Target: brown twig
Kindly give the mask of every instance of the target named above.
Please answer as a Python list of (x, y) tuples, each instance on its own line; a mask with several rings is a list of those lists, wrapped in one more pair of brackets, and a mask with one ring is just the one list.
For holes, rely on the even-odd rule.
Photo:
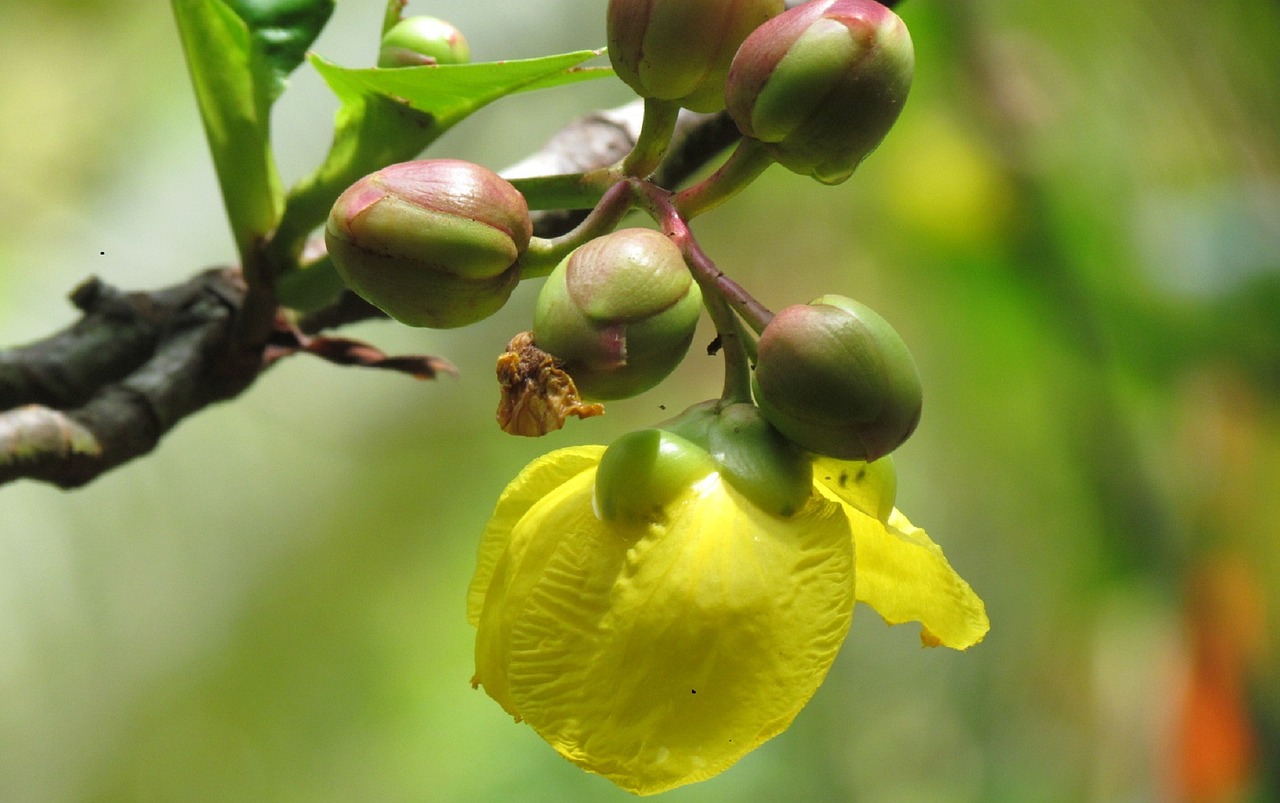
[(243, 353), (230, 336), (245, 292), (237, 271), (220, 269), (205, 271), (177, 285), (149, 293), (122, 293), (91, 277), (70, 296), (83, 315), (74, 325), (44, 340), (0, 352), (0, 414), (0, 484), (23, 477), (47, 481), (65, 488), (78, 486), (150, 450), (178, 421), (211, 403), (237, 395), (255, 379), (262, 365), (259, 355)]

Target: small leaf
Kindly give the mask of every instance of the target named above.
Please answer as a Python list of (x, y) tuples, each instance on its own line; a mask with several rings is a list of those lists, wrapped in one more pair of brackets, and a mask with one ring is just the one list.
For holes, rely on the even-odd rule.
[(578, 51), (571, 53), (531, 59), (472, 64), (392, 68), (343, 68), (312, 54), (311, 62), (339, 98), (348, 103), (358, 97), (381, 96), (396, 99), (414, 109), (431, 114), (442, 127), (448, 127), (484, 106), (506, 95), (568, 84), (613, 75), (607, 67), (581, 68), (581, 63), (600, 55), (604, 51)]
[(266, 65), (265, 77), (268, 81), (270, 102), (276, 100), (283, 90), (286, 77), (301, 64), (307, 50), (316, 39), (334, 10), (334, 0), (224, 0), (248, 27), (255, 53)]
[(384, 12), (384, 17), (382, 27), (382, 34), (384, 35), (401, 20), (404, 8), (407, 4), (408, 0), (388, 0), (387, 6)]

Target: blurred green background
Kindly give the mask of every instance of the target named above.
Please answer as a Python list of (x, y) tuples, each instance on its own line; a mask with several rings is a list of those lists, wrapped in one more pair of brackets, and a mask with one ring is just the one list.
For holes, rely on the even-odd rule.
[[(1091, 7), (1029, 0), (907, 0), (900, 9), (917, 42), (917, 83), (898, 127), (848, 184), (828, 189), (775, 168), (746, 193), (694, 225), (708, 254), (773, 308), (838, 291), (872, 304), (901, 330), (920, 362), (928, 403), (919, 433), (899, 453), (900, 507), (929, 532), (987, 603), (993, 631), (967, 654), (920, 649), (914, 625), (891, 629), (864, 607), (826, 684), (789, 730), (716, 779), (668, 794), (672, 801), (1280, 801), (1280, 329), (1280, 8), (1270, 0), (1144, 0)], [(18, 801), (622, 801), (630, 796), (562, 761), (535, 735), (470, 686), (472, 635), (462, 612), (478, 534), (502, 486), (546, 448), (608, 440), (719, 392), (718, 364), (695, 348), (674, 381), (538, 442), (505, 437), (493, 424), (493, 360), (511, 334), (528, 327), (533, 290), (523, 287), (499, 316), (464, 331), (431, 332), (372, 322), (348, 330), (391, 351), (447, 355), (463, 375), (429, 384), (295, 357), (274, 369), (242, 398), (186, 421), (152, 454), (72, 494), (25, 482), (0, 489), (0, 799)], [(0, 343), (34, 340), (74, 320), (65, 292), (91, 272), (128, 289), (159, 287), (233, 254), (167, 3), (82, 0), (0, 4)], [(413, 1), (409, 11), (446, 16), (465, 31), (478, 61), (603, 45), (603, 3), (581, 0), (518, 3)], [(501, 167), (522, 157), (576, 113), (630, 99), (620, 82), (605, 81), (501, 101), (450, 133), (434, 152)], [(274, 116), (281, 168), (292, 180), (325, 151), (334, 104), (315, 74), (303, 68)], [(344, 0), (316, 49), (343, 64), (371, 63), (382, 0)]]

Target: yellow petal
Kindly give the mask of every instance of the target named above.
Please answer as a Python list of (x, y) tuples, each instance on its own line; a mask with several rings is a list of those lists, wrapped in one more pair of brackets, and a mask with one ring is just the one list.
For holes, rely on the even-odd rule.
[[(963, 650), (981, 641), (990, 627), (983, 602), (952, 568), (938, 546), (930, 540), (924, 531), (913, 526), (900, 511), (894, 509), (886, 524), (853, 508), (846, 506), (854, 537), (857, 561), (856, 598), (872, 607), (891, 625), (917, 620), (922, 624), (921, 639), (924, 646), (943, 646)], [(828, 489), (818, 486), (823, 493), (829, 494)]]
[(894, 508), (897, 485), (896, 473), (891, 455), (887, 455), (871, 463), (845, 460), (819, 455), (813, 455), (813, 475), (815, 482), (821, 483), (836, 497), (858, 510), (883, 522), (887, 522)]
[(513, 710), (568, 759), (638, 794), (651, 794), (715, 775), (785, 728), (820, 685), (847, 631), (853, 606), (853, 552), (847, 517), (839, 505), (815, 497), (802, 512), (785, 520), (761, 512), (712, 474), (668, 506), (666, 522), (626, 526), (602, 523), (592, 512), (590, 471), (582, 473), (529, 508), (517, 525), (494, 573), (492, 587), (505, 589), (501, 600), (487, 599), (480, 625), (476, 675), (492, 695), (491, 678)]
[[(512, 529), (496, 562), (479, 620), (476, 644), (476, 672), (472, 685), (483, 684), (487, 693), (517, 719), (523, 717), (510, 693), (509, 672), (513, 627), (524, 609), (530, 593), (543, 576), (566, 531), (561, 528), (569, 523), (553, 519), (558, 511), (580, 510), (576, 501), (586, 497), (586, 512), (594, 522), (591, 503), (596, 469), (591, 465), (535, 501)], [(552, 519), (552, 528), (540, 528), (539, 523)]]
[(593, 445), (556, 450), (533, 461), (504, 490), (482, 536), (477, 559), (477, 568), (468, 591), (467, 617), (470, 624), (477, 625), (495, 566), (504, 548), (514, 526), (532, 505), (570, 478), (596, 465), (604, 451), (605, 446)]

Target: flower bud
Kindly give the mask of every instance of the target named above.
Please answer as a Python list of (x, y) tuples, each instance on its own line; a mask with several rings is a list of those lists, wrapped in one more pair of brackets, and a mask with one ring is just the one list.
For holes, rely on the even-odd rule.
[(880, 143), (899, 115), (910, 88), (915, 58), (909, 33), (899, 16), (873, 0), (813, 0), (790, 10), (759, 27), (742, 44), (733, 61), (726, 87), (727, 109), (744, 135), (765, 143), (773, 159), (789, 169), (830, 185), (846, 180), (862, 160)]
[(377, 66), (384, 68), (435, 65), (467, 64), (470, 59), (469, 45), (459, 30), (446, 21), (428, 16), (414, 16), (399, 21), (383, 35)]
[(828, 294), (807, 305), (789, 306), (777, 314), (762, 332), (754, 380), (757, 401), (766, 418), (787, 437), (809, 451), (842, 459), (872, 461), (890, 452), (906, 440), (918, 424), (921, 409), (922, 389), (915, 363), (900, 336), (880, 315), (864, 305), (844, 297)]
[(705, 450), (677, 435), (657, 429), (645, 429), (624, 435), (609, 446), (601, 458), (595, 481), (593, 503), (597, 516), (605, 521), (640, 523), (664, 520), (666, 504), (699, 480), (717, 470), (717, 466)]
[(512, 185), (485, 167), (459, 160), (437, 159), (394, 164), (362, 179), (347, 189), (334, 204), (326, 226), (326, 242), (336, 270), (351, 289), (398, 321), (411, 325), (444, 328), (463, 326), (489, 316), (505, 303), (520, 276), (516, 261), (533, 236), (526, 200)]
[(616, 74), (642, 97), (674, 101), (694, 111), (713, 112), (724, 108), (724, 85), (735, 51), (752, 30), (784, 10), (784, 0), (610, 0), (607, 11), (607, 40), (610, 59)]
[(598, 238), (576, 249), (554, 269), (540, 292), (535, 311), (533, 334), (535, 345), (559, 359), (585, 398), (601, 400), (628, 398), (654, 386), (678, 366), (690, 345), (701, 309), (701, 293), (684, 262), (679, 248), (658, 231), (637, 228), (620, 230)]

